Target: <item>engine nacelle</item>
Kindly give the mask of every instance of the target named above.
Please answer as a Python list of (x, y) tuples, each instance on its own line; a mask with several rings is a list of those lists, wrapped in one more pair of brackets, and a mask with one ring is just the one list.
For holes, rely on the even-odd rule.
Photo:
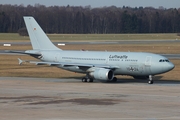
[(101, 68), (99, 69), (95, 69), (95, 71), (90, 73), (91, 76), (98, 80), (112, 80), (114, 76), (114, 74), (112, 70), (108, 69)]

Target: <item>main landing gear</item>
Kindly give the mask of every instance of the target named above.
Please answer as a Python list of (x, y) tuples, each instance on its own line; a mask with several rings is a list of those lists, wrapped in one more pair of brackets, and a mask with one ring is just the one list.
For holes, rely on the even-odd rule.
[[(87, 77), (84, 77), (82, 78), (82, 82), (86, 83), (84, 82), (90, 82), (88, 83), (94, 82), (94, 79), (86, 76)], [(117, 82), (117, 78), (115, 77), (110, 81), (106, 81), (109, 82)]]
[(148, 84), (153, 84), (154, 82), (152, 78), (152, 75), (149, 75), (149, 79)]
[(89, 74), (87, 74), (85, 75), (87, 76), (82, 78), (82, 82), (89, 82), (89, 83), (94, 81), (92, 77), (91, 78)]
[(94, 81), (93, 78), (83, 77), (82, 80), (82, 82), (93, 82)]
[(117, 82), (117, 78), (115, 77), (110, 81), (113, 82)]

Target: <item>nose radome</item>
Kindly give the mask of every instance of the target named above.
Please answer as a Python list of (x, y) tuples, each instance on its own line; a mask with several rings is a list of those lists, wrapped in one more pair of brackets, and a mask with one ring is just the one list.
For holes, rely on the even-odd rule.
[(168, 63), (168, 65), (166, 65), (166, 69), (169, 71), (173, 69), (174, 69), (175, 65), (172, 63)]

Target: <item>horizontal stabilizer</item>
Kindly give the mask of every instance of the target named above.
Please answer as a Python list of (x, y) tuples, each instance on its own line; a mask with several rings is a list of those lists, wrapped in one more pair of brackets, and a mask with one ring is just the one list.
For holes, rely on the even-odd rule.
[(22, 65), (23, 61), (19, 58), (18, 57), (19, 65)]

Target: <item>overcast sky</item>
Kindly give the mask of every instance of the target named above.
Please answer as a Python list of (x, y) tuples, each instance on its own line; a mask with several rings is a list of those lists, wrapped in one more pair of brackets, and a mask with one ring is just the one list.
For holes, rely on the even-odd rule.
[(127, 6), (132, 7), (139, 7), (141, 6), (146, 7), (150, 7), (159, 8), (159, 6), (162, 6), (166, 8), (180, 8), (180, 0), (0, 0), (0, 4), (13, 4), (11, 5), (18, 4), (16, 5), (24, 4), (25, 6), (29, 4), (34, 5), (37, 3), (42, 4), (40, 5), (53, 6), (55, 5), (60, 6), (68, 6), (66, 5), (75, 6), (84, 6), (91, 5), (91, 7), (98, 7), (111, 6), (113, 5), (119, 7)]

